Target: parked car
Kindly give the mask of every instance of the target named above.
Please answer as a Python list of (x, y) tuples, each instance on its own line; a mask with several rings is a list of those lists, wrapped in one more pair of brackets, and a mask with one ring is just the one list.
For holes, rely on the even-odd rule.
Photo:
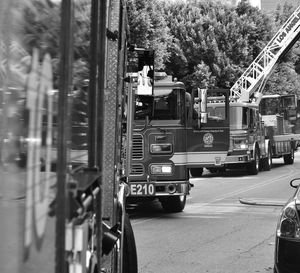
[(281, 213), (278, 223), (276, 231), (276, 236), (274, 264), (274, 273), (300, 273), (300, 178), (295, 178), (290, 183), (291, 187), (297, 188), (294, 194), (284, 206)]

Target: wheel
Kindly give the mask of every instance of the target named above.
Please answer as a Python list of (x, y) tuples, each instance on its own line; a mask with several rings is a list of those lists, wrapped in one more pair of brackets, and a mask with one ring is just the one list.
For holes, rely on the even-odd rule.
[(267, 158), (264, 159), (263, 169), (266, 171), (270, 171), (272, 167), (272, 157), (271, 148), (270, 146), (268, 147)]
[(258, 174), (259, 170), (260, 160), (259, 152), (258, 148), (255, 148), (254, 153), (254, 159), (253, 161), (249, 163), (247, 170), (250, 175), (254, 175)]
[(190, 171), (192, 177), (201, 177), (203, 173), (203, 168), (191, 168)]
[[(126, 273), (137, 273), (138, 271), (137, 254), (134, 234), (129, 218), (128, 214), (125, 214), (124, 223), (124, 229), (122, 239), (123, 237), (122, 245), (122, 268), (121, 272)], [(96, 242), (96, 238), (97, 234), (96, 230), (92, 228), (90, 231), (91, 232), (90, 237), (88, 244), (87, 259), (88, 265), (86, 273), (95, 273), (99, 272), (98, 269), (98, 262), (99, 258), (97, 258), (97, 254), (99, 253), (95, 244)], [(117, 258), (121, 258), (119, 254)], [(114, 247), (115, 251), (117, 249)], [(113, 270), (117, 270), (116, 268)], [(103, 245), (103, 239), (102, 242)]]
[(126, 214), (125, 217), (124, 226), (123, 247), (123, 273), (137, 273), (138, 271), (137, 253), (136, 248), (135, 239), (131, 223), (128, 214)]
[(292, 147), (291, 150), (289, 154), (285, 155), (284, 156), (284, 162), (285, 164), (289, 164), (290, 165), (294, 163), (294, 150)]
[(173, 196), (161, 197), (160, 200), (162, 206), (165, 211), (168, 212), (172, 213), (181, 212), (183, 211), (186, 203), (186, 195), (183, 195), (179, 196)]

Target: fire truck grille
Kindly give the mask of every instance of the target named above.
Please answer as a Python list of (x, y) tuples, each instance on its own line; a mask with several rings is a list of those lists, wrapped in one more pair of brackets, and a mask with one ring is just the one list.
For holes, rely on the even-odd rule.
[(142, 135), (138, 134), (134, 134), (133, 136), (132, 151), (132, 159), (134, 160), (138, 160), (143, 159), (144, 155), (144, 144)]
[(141, 164), (132, 164), (131, 173), (131, 175), (143, 175), (144, 171), (144, 166)]

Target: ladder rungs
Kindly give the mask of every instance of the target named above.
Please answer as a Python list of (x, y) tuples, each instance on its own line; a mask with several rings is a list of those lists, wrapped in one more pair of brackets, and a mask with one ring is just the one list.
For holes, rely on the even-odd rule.
[[(298, 7), (284, 24), (277, 32), (271, 40), (245, 71), (237, 81), (232, 87), (230, 91), (231, 95), (240, 98), (242, 97), (242, 92), (246, 92), (250, 97), (256, 90), (254, 88), (261, 79), (263, 75), (266, 79), (266, 77), (278, 60), (281, 55), (289, 45), (293, 41), (300, 31), (300, 4)], [(262, 92), (259, 89), (258, 92)]]

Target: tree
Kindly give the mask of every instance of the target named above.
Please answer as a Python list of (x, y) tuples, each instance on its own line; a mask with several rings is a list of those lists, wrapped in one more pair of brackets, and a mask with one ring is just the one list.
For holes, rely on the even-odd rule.
[(257, 9), (249, 5), (246, 1), (242, 1), (235, 9), (224, 4), (204, 1), (198, 1), (196, 5), (186, 5), (182, 3), (166, 4), (164, 9), (166, 20), (173, 36), (173, 44), (169, 48), (171, 55), (165, 66), (170, 73), (189, 84), (189, 79), (197, 74), (198, 64), (206, 65), (213, 80), (207, 81), (211, 84), (213, 81), (217, 87), (231, 86), (259, 53), (270, 38), (272, 33), (272, 21)]
[(190, 90), (187, 91), (191, 91), (192, 89), (201, 88), (207, 88), (212, 85), (213, 87), (214, 83), (213, 80), (215, 79), (211, 77), (211, 73), (209, 67), (202, 62), (194, 68), (194, 72), (192, 74), (188, 75), (184, 78), (185, 82), (189, 88)]
[(272, 94), (295, 94), (300, 95), (300, 75), (296, 73), (294, 67), (289, 64), (291, 63), (285, 62), (287, 63), (282, 63), (276, 67), (275, 71), (267, 82), (266, 86), (265, 93)]
[(127, 2), (128, 10), (128, 20), (130, 32), (130, 43), (140, 47), (151, 49), (155, 50), (155, 69), (160, 70), (164, 69), (165, 63), (168, 59), (170, 55), (167, 49), (169, 44), (171, 43), (172, 38), (169, 32), (169, 28), (168, 28), (163, 15), (163, 4), (161, 1), (153, 0), (130, 0)]

